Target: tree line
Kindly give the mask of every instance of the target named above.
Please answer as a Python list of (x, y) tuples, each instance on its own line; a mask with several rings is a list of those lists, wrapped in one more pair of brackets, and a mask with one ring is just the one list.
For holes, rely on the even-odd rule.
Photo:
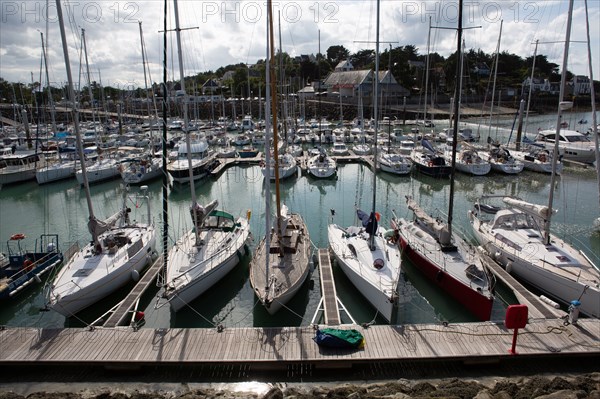
[[(374, 69), (375, 61), (375, 50), (365, 49), (352, 53), (342, 45), (329, 46), (324, 54), (296, 57), (292, 57), (285, 52), (277, 54), (276, 71), (284, 76), (277, 78), (287, 92), (294, 93), (308, 83), (325, 79), (341, 61), (350, 60), (355, 70)], [(255, 97), (265, 92), (265, 59), (250, 65), (242, 63), (223, 66), (214, 71), (203, 72), (186, 78), (186, 86), (190, 87), (188, 94), (221, 94), (226, 97)], [(420, 53), (414, 45), (385, 48), (380, 55), (380, 70), (389, 69), (399, 84), (410, 90), (413, 95), (417, 95), (424, 90), (427, 55)], [(486, 53), (480, 49), (470, 49), (463, 55), (463, 88), (473, 94), (484, 95), (491, 81), (497, 55)], [(497, 56), (497, 86), (520, 89), (524, 80), (531, 75), (533, 56), (524, 58), (516, 54), (504, 51)], [(429, 92), (452, 93), (455, 87), (458, 57), (456, 52), (446, 57), (436, 52), (429, 54)], [(4, 103), (35, 104), (36, 96), (38, 101), (44, 101), (47, 89), (41, 88), (39, 81), (28, 84), (18, 83), (11, 83), (0, 77), (0, 101)], [(143, 98), (147, 96), (142, 88), (130, 89), (126, 90), (112, 87), (100, 87), (96, 82), (92, 82), (92, 91), (96, 102), (107, 98), (124, 101), (130, 98)], [(560, 82), (559, 65), (548, 61), (547, 56), (538, 54), (535, 61), (535, 76), (553, 82)], [(58, 102), (65, 97), (65, 87), (51, 87), (53, 101)], [(209, 79), (219, 83), (210, 89), (202, 87)], [(154, 82), (153, 92), (161, 96), (160, 83)], [(169, 90), (179, 90), (179, 82), (169, 82)], [(87, 96), (88, 90), (86, 86), (81, 90), (83, 102)], [(572, 77), (572, 73), (567, 71), (568, 79)], [(597, 93), (600, 88), (596, 80)]]

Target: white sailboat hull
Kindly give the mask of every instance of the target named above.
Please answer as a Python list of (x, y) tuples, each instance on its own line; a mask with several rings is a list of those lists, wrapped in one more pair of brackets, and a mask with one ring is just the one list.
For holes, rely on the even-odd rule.
[(307, 163), (307, 168), (309, 174), (316, 178), (329, 178), (335, 176), (337, 171), (337, 164), (335, 160), (325, 156), (317, 155), (310, 158)]
[(67, 318), (98, 302), (129, 282), (139, 277), (140, 272), (150, 263), (152, 253), (155, 243), (155, 229), (152, 225), (143, 227), (132, 227), (116, 228), (102, 234), (98, 239), (103, 240), (110, 235), (120, 235), (131, 241), (131, 244), (125, 245), (112, 254), (105, 248), (100, 254), (96, 254), (92, 244), (87, 245), (75, 255), (61, 270), (50, 288), (49, 307)]
[[(112, 179), (117, 178), (120, 174), (118, 170), (118, 162), (113, 159), (105, 159), (99, 161), (91, 166), (86, 167), (88, 183), (97, 183), (103, 181)], [(76, 172), (76, 178), (80, 185), (83, 185), (83, 174), (81, 169)]]
[(172, 310), (176, 312), (180, 310), (206, 291), (232, 271), (239, 262), (239, 256), (243, 255), (245, 245), (249, 237), (248, 220), (240, 218), (237, 222), (241, 224), (236, 230), (228, 234), (217, 232), (209, 238), (207, 234), (201, 234), (201, 239), (205, 240), (204, 248), (195, 247), (195, 234), (191, 230), (177, 242), (169, 252), (168, 265), (174, 266), (169, 271), (167, 278), (168, 284), (167, 289), (168, 299)]
[(75, 176), (76, 170), (74, 161), (69, 163), (63, 163), (51, 164), (37, 170), (36, 173), (36, 179), (38, 184), (43, 184), (64, 179), (70, 178)]
[[(353, 284), (378, 312), (388, 321), (392, 320), (395, 304), (398, 298), (397, 287), (400, 272), (401, 262), (400, 252), (396, 244), (388, 243), (382, 236), (382, 228), (375, 238), (375, 250), (371, 251), (368, 247), (368, 235), (358, 227), (352, 226), (347, 229), (343, 229), (337, 225), (333, 224), (328, 226), (328, 236), (330, 248), (343, 272)], [(377, 261), (382, 261), (384, 265), (378, 269), (374, 266)]]
[(551, 245), (544, 245), (543, 238), (535, 230), (509, 227), (505, 228), (496, 225), (492, 231), (488, 223), (481, 221), (473, 212), (469, 216), (476, 238), (492, 256), (494, 260), (504, 267), (518, 278), (548, 295), (567, 305), (574, 300), (581, 300), (580, 312), (592, 317), (600, 317), (600, 272), (578, 251), (556, 236), (552, 236)]

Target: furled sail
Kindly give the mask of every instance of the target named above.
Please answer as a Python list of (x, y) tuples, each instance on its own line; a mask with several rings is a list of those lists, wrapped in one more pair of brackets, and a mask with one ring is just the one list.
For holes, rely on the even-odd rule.
[(541, 205), (529, 203), (525, 201), (512, 198), (508, 197), (504, 197), (503, 200), (505, 203), (522, 211), (532, 216), (541, 218), (545, 220), (548, 220), (553, 212), (548, 206)]
[[(218, 205), (218, 200), (215, 199), (209, 203), (205, 206), (199, 205), (201, 204), (196, 203), (191, 206), (190, 211), (192, 217), (192, 221), (197, 224), (196, 228), (200, 228), (204, 222), (206, 218), (210, 215), (211, 212), (215, 210)], [(195, 221), (194, 218), (194, 212), (195, 214)]]
[(427, 226), (434, 233), (434, 237), (436, 237), (438, 242), (443, 246), (447, 246), (451, 245), (451, 238), (450, 233), (446, 224), (439, 221), (435, 219), (430, 216), (411, 198), (407, 197), (407, 204), (409, 209), (413, 211), (415, 216), (419, 221)]

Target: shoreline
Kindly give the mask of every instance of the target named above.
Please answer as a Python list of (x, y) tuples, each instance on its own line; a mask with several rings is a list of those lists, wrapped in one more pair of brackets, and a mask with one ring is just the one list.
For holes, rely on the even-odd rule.
[(279, 398), (393, 398), (407, 399), (421, 397), (472, 398), (480, 399), (537, 398), (600, 398), (600, 372), (583, 374), (575, 373), (553, 373), (530, 376), (520, 376), (502, 377), (494, 374), (483, 377), (470, 377), (466, 376), (446, 378), (400, 379), (377, 381), (360, 380), (348, 382), (301, 382), (287, 383), (283, 382), (267, 383), (254, 381), (230, 383), (224, 382), (200, 383), (192, 382), (170, 383), (151, 383), (114, 381), (108, 382), (64, 382), (4, 383), (0, 384), (0, 399), (40, 398), (99, 399), (119, 398), (144, 399), (148, 398), (167, 399), (218, 398), (229, 399), (246, 397), (270, 399)]

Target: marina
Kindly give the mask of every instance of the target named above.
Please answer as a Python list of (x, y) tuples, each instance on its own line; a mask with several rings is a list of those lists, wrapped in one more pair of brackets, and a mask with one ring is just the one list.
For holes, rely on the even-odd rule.
[[(182, 107), (182, 119), (167, 119), (167, 101), (163, 102), (162, 133), (131, 124), (123, 135), (121, 120), (104, 131), (96, 121), (81, 126), (60, 0), (56, 3), (68, 82), (67, 103), (74, 104), (72, 125), (44, 140), (43, 157), (36, 151), (25, 169), (14, 158), (34, 141), (28, 137), (5, 138), (0, 164), (0, 240), (6, 239), (8, 256), (0, 257), (3, 286), (16, 291), (0, 306), (0, 371), (44, 371), (57, 366), (137, 373), (177, 368), (185, 373), (198, 368), (239, 370), (238, 379), (272, 371), (302, 378), (326, 370), (349, 370), (451, 364), (461, 367), (510, 368), (550, 359), (589, 367), (600, 354), (600, 232), (598, 228), (600, 177), (598, 139), (593, 148), (588, 134), (568, 130), (562, 117), (575, 103), (565, 100), (566, 68), (562, 71), (557, 115), (540, 116), (537, 125), (556, 123), (556, 131), (590, 145), (561, 147), (539, 126), (534, 140), (521, 138), (521, 123), (514, 143), (509, 113), (497, 112), (495, 136), (483, 117), (461, 120), (462, 78), (457, 79), (450, 120), (427, 120), (426, 105), (422, 121), (402, 122), (379, 113), (379, 83), (371, 84), (373, 120), (342, 121), (342, 80), (338, 82), (341, 122), (329, 123), (320, 113), (310, 120), (286, 116), (285, 95), (278, 94), (272, 3), (267, 3), (268, 38), (265, 65), (265, 120), (253, 119), (252, 113), (231, 121), (224, 116), (216, 123), (191, 118), (184, 68), (178, 4), (174, 8), (180, 78), (173, 105)], [(69, 146), (75, 148), (79, 170), (61, 180), (37, 184), (32, 172)], [(546, 148), (552, 167), (529, 169), (509, 152), (522, 146)], [(379, 71), (379, 6), (377, 1), (375, 68), (356, 73), (362, 86), (374, 76), (390, 90), (391, 70)], [(39, 253), (28, 252), (20, 246), (26, 234), (40, 237)], [(461, 1), (457, 29), (457, 55), (463, 51)], [(331, 75), (337, 79), (353, 68), (346, 59)], [(43, 274), (33, 268), (49, 256), (53, 259)], [(27, 276), (27, 286), (14, 288), (13, 276)], [(501, 197), (504, 208), (481, 201)], [(570, 37), (571, 0), (566, 43)], [(462, 76), (462, 65), (456, 64), (456, 76)], [(167, 97), (165, 62), (163, 95)], [(166, 44), (167, 18), (163, 19)]]
[[(326, 235), (323, 230), (331, 209), (336, 209), (336, 219), (352, 223), (355, 204), (361, 204), (370, 185), (366, 172), (371, 168), (359, 163), (340, 163), (338, 180), (316, 180), (308, 176), (299, 176), (293, 180), (283, 182), (283, 195), (290, 199), (291, 209), (304, 210), (314, 246), (327, 248)], [(209, 298), (217, 292), (229, 291), (218, 303), (205, 303), (204, 296), (190, 304), (190, 308), (175, 316), (156, 308), (153, 297), (157, 292), (155, 287), (140, 301), (146, 316), (146, 326), (195, 327), (209, 327), (219, 324), (239, 326), (239, 319), (248, 326), (269, 325), (275, 321), (262, 312), (253, 311), (254, 303), (245, 275), (247, 258), (219, 285), (207, 292)], [(33, 220), (19, 222), (23, 229), (33, 230), (56, 228), (61, 238), (61, 249), (77, 240), (86, 231), (77, 221), (85, 203), (76, 179), (71, 179), (37, 187), (35, 181), (4, 187), (0, 193), (3, 205), (18, 199), (14, 206), (25, 207), (24, 214), (39, 215)], [(222, 205), (233, 208), (232, 214), (245, 215), (249, 209), (253, 212), (249, 223), (254, 236), (265, 229), (257, 222), (264, 207), (261, 203), (264, 185), (259, 165), (243, 165), (237, 159), (238, 165), (228, 162), (216, 177), (204, 180), (197, 188), (198, 199), (218, 198)], [(559, 195), (561, 207), (568, 214), (560, 216), (557, 228), (570, 236), (569, 240), (593, 258), (600, 245), (589, 221), (595, 215), (577, 211), (577, 203), (593, 203), (595, 175), (591, 169), (568, 167), (558, 183), (564, 186)], [(487, 176), (477, 177), (459, 174), (457, 178), (457, 223), (468, 238), (467, 210), (471, 209), (480, 192), (512, 193), (539, 202), (548, 190), (548, 175), (525, 171), (517, 176), (494, 175), (493, 179)], [(452, 301), (449, 307), (444, 296), (432, 291), (426, 283), (421, 294), (421, 277), (411, 271), (410, 263), (406, 262), (399, 290), (406, 301), (397, 308), (400, 322), (417, 323), (443, 320), (474, 321), (469, 315)], [(448, 185), (447, 181), (417, 174), (406, 177), (389, 175), (379, 172), (378, 194), (382, 201), (382, 220), (391, 220), (391, 211), (408, 216), (410, 212), (402, 199), (404, 193), (411, 193), (432, 212), (446, 202)], [(67, 322), (53, 312), (39, 313), (35, 310), (45, 307), (41, 288), (29, 290), (25, 298), (4, 305), (0, 314), (4, 325), (29, 323), (33, 326), (67, 326), (73, 323), (87, 326), (124, 298), (124, 292), (109, 298), (109, 303), (78, 315)], [(278, 324), (292, 326), (308, 324), (318, 306), (320, 295), (317, 289), (308, 288), (312, 283), (305, 286), (301, 292), (302, 300), (294, 302), (276, 318)], [(333, 270), (341, 300), (358, 323), (371, 322), (375, 314), (374, 310), (353, 295), (354, 290), (334, 263)], [(168, 192), (173, 215), (170, 225), (176, 231), (185, 231), (189, 191), (174, 187)], [(119, 181), (109, 181), (92, 187), (93, 203), (104, 204), (101, 213), (115, 209), (106, 200), (121, 191)], [(16, 223), (17, 213), (2, 205), (2, 234), (4, 242), (15, 231), (4, 228)], [(159, 214), (161, 183), (149, 183), (148, 193), (156, 222)], [(502, 300), (495, 300), (492, 320), (503, 319), (505, 305)], [(312, 272), (310, 279), (316, 287), (320, 279), (319, 273)], [(241, 193), (245, 193), (246, 202), (240, 203)], [(44, 212), (49, 206), (56, 212)]]

